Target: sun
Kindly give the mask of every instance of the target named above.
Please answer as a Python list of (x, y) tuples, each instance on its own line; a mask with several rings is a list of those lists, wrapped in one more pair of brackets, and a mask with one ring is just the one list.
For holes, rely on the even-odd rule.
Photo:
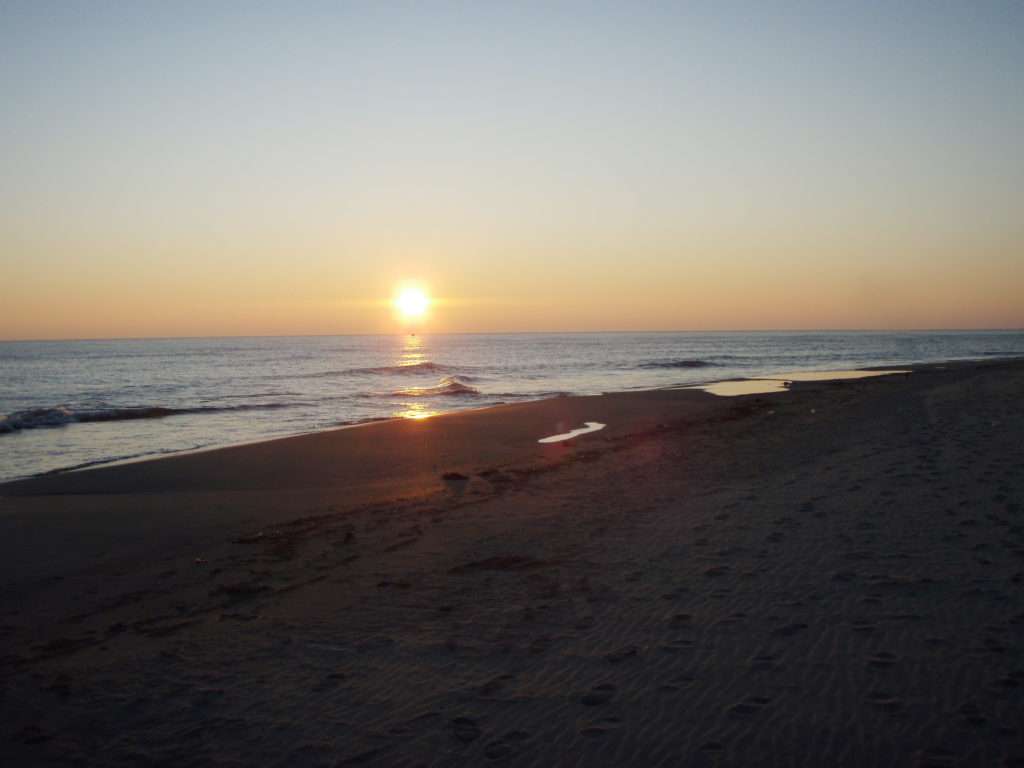
[(427, 296), (421, 289), (410, 287), (402, 289), (395, 300), (395, 305), (401, 316), (407, 319), (414, 319), (422, 317), (425, 314), (430, 302)]

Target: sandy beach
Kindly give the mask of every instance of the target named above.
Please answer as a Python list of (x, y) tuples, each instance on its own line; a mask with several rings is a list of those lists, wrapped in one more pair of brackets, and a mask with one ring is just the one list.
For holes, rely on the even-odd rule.
[[(690, 389), (548, 399), (417, 420), (399, 420), (151, 461), (35, 478), (0, 486), (0, 761), (5, 765), (555, 766), (636, 765), (1024, 766), (1024, 408), (1024, 361), (917, 366), (911, 374), (835, 382), (795, 382), (788, 392), (725, 398)], [(608, 426), (562, 444), (536, 442), (587, 422)]]

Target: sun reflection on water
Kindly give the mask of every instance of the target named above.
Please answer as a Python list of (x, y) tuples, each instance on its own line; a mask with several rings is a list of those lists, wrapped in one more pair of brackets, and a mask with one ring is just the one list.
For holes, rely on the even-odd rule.
[(410, 402), (408, 403), (402, 403), (403, 409), (395, 413), (394, 415), (401, 418), (417, 420), (422, 420), (436, 415), (440, 412), (430, 408), (426, 405), (421, 403)]
[[(398, 353), (397, 367), (404, 367), (424, 365), (430, 362), (423, 337), (410, 334), (403, 338)], [(421, 420), (437, 415), (442, 412), (425, 403), (413, 401), (407, 401), (399, 404), (399, 409), (394, 412), (393, 416), (406, 419)], [(415, 394), (422, 387), (406, 387), (407, 391)]]
[(400, 352), (397, 365), (402, 367), (418, 365), (428, 361), (424, 347), (424, 343), (422, 338), (414, 335), (409, 335), (404, 338), (404, 344)]

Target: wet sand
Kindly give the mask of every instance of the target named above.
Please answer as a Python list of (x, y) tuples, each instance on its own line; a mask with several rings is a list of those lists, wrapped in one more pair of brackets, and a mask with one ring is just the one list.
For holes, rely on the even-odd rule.
[[(787, 392), (731, 398), (680, 390), (547, 400), (423, 420), (390, 422), (130, 465), (56, 475), (0, 486), (0, 759), (9, 765), (930, 765), (1024, 765), (1024, 438), (1024, 362), (919, 366), (912, 374), (835, 382), (795, 382)], [(566, 443), (540, 444), (540, 438), (581, 428), (588, 420), (608, 425)]]

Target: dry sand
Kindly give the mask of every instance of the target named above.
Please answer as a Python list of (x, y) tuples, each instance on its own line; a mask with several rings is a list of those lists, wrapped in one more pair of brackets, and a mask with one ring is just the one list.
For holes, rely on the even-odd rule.
[[(765, 765), (1024, 766), (1024, 409), (1024, 363), (997, 362), (918, 368), (913, 374), (833, 383), (795, 383), (789, 392), (727, 399), (692, 390), (550, 400), (412, 422), (395, 422), (0, 486), (0, 765), (637, 765), (748, 766)], [(542, 445), (536, 439), (579, 427), (587, 420), (609, 425), (566, 444)]]

